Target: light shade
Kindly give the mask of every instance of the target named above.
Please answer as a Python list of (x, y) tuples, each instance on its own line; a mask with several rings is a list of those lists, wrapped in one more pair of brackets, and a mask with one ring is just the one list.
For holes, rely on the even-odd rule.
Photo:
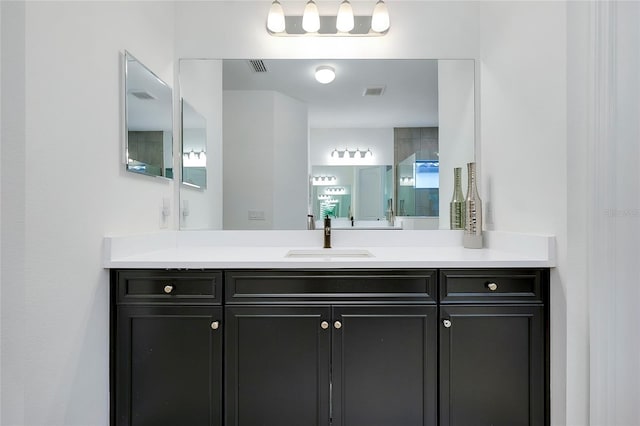
[(305, 7), (303, 14), (302, 23), (302, 28), (307, 32), (317, 32), (320, 28), (320, 18), (318, 9), (316, 5), (313, 0), (309, 0)]
[(320, 83), (325, 84), (331, 83), (335, 78), (335, 71), (333, 67), (324, 65), (325, 66), (320, 66), (316, 68), (315, 75), (316, 80)]
[(339, 8), (336, 20), (336, 27), (338, 31), (343, 32), (348, 32), (354, 29), (354, 19), (353, 10), (351, 5), (348, 0), (344, 0), (341, 4)]
[(375, 6), (373, 12), (371, 24), (371, 29), (376, 32), (383, 32), (388, 30), (390, 26), (390, 22), (388, 10), (386, 5), (383, 0), (379, 0)]
[(282, 5), (277, 1), (279, 0), (274, 0), (271, 6), (268, 14), (267, 25), (268, 30), (274, 33), (279, 33), (285, 31), (285, 20), (284, 11)]

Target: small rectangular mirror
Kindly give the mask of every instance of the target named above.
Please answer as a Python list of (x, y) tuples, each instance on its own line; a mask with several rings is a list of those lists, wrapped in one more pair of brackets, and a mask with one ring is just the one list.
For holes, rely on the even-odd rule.
[(161, 79), (126, 50), (124, 56), (124, 79), (125, 139), (126, 171), (157, 177), (173, 178), (173, 126), (172, 89)]

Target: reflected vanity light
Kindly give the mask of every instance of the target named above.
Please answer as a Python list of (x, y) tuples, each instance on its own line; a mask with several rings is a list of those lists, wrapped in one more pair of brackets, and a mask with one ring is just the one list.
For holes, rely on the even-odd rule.
[(336, 148), (330, 154), (331, 158), (338, 159), (364, 159), (373, 157), (372, 151), (369, 149), (363, 151), (358, 148), (355, 150), (350, 150), (348, 147), (343, 150), (339, 150)]
[(400, 186), (414, 186), (415, 180), (412, 176), (404, 176), (400, 178)]
[(204, 150), (196, 151), (192, 150), (187, 152), (183, 152), (183, 167), (206, 167), (206, 153)]
[(330, 187), (325, 189), (325, 193), (327, 194), (336, 195), (342, 195), (346, 193), (346, 189), (343, 187)]
[(343, 0), (338, 9), (336, 15), (320, 16), (318, 7), (314, 0), (309, 0), (304, 9), (302, 16), (285, 16), (284, 8), (278, 0), (274, 0), (271, 5), (267, 17), (267, 31), (273, 36), (299, 36), (304, 35), (327, 36), (380, 36), (386, 34), (390, 27), (390, 21), (388, 9), (383, 0), (378, 0), (373, 9), (371, 16), (354, 16), (353, 9), (348, 0)]
[(334, 185), (338, 182), (336, 176), (317, 175), (312, 177), (312, 184), (316, 186), (325, 185)]

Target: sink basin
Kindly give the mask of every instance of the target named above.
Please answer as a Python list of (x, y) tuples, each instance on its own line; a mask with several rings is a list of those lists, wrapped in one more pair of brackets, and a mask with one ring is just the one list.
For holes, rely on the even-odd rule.
[(372, 253), (365, 249), (296, 249), (294, 250), (289, 250), (285, 256), (285, 257), (296, 258), (364, 258), (375, 257)]

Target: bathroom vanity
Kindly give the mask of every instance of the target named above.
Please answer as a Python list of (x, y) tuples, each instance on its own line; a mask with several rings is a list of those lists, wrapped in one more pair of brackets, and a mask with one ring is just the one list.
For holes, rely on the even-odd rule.
[[(396, 246), (395, 251), (418, 252), (416, 261), (405, 253), (403, 262), (390, 256), (395, 241), (386, 236), (387, 246), (366, 246), (371, 256), (359, 257), (346, 250), (322, 256), (310, 249), (308, 257), (287, 257), (292, 239), (282, 246), (260, 247), (260, 237), (240, 235), (218, 236), (218, 243), (173, 241), (161, 250), (134, 249), (143, 239), (107, 240), (105, 265), (111, 269), (112, 311), (112, 425), (352, 425), (549, 425), (549, 365), (548, 306), (550, 269), (553, 265), (552, 239), (534, 239), (533, 247), (550, 249), (536, 254), (511, 253), (493, 249), (469, 250), (453, 247)], [(233, 238), (239, 245), (243, 236), (254, 239), (254, 247), (225, 246), (224, 238)], [(235, 262), (230, 257), (237, 248), (238, 256)], [(501, 237), (492, 240), (497, 246)]]

